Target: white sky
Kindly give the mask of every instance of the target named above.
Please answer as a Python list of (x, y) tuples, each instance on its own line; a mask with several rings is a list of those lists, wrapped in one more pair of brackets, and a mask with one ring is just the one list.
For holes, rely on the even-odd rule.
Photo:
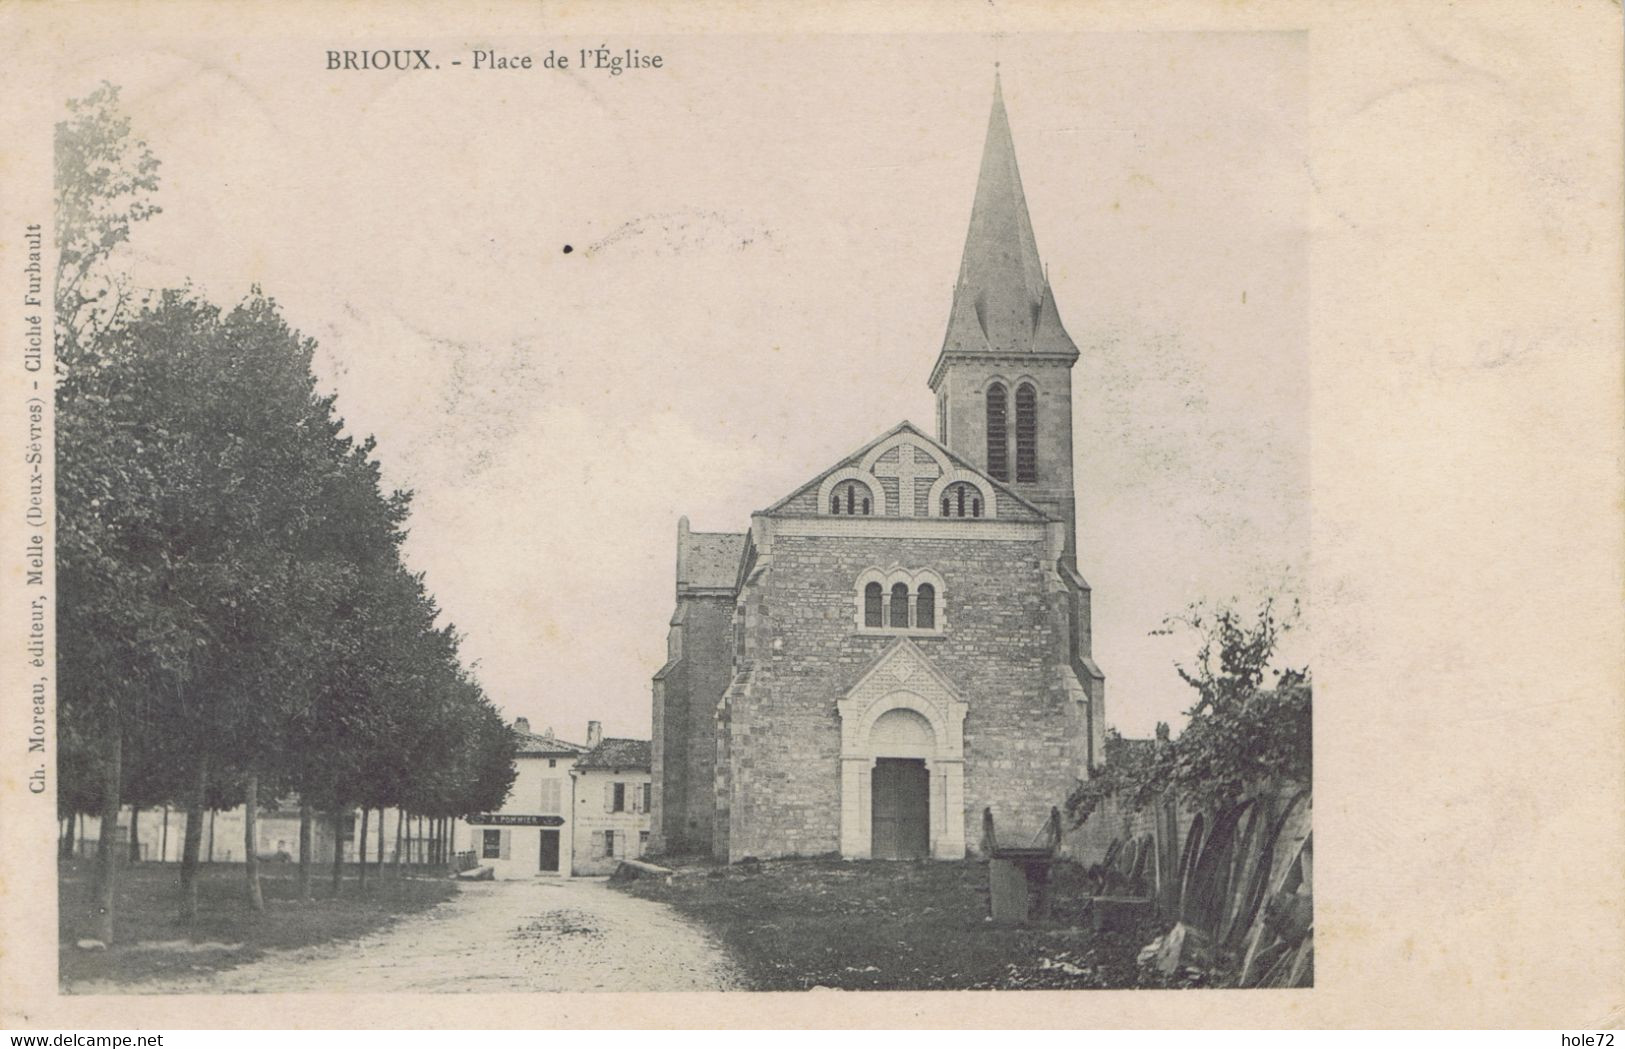
[[(80, 50), (62, 71), (61, 96), (85, 94), (102, 78), (124, 86), (126, 108), (163, 162), (162, 215), (134, 233), (132, 268), (149, 285), (193, 281), (224, 304), (258, 281), (323, 348), (319, 366), (353, 432), (375, 434), (388, 481), (417, 491), (407, 552), (459, 629), (485, 688), (506, 711), (579, 740), (590, 718), (612, 735), (648, 736), (650, 674), (663, 662), (678, 515), (702, 530), (732, 530), (846, 452), (906, 417), (931, 430), (935, 412), (925, 381), (940, 346), (976, 177), (997, 55), (1032, 220), (1063, 319), (1084, 355), (1074, 372), (1080, 567), (1095, 588), (1095, 656), (1107, 675), (1107, 719), (1131, 736), (1178, 717), (1191, 696), (1171, 667), (1195, 642), (1146, 634), (1192, 600), (1254, 597), (1302, 581), (1309, 547), (1305, 39), (1301, 34), (645, 38), (610, 43), (664, 55), (665, 69), (617, 76), (576, 72), (326, 73), (326, 41), (251, 50), (177, 39), (164, 51)], [(504, 50), (537, 56), (605, 40), (511, 39)], [(400, 43), (434, 47), (443, 63), (493, 41), (445, 39)]]

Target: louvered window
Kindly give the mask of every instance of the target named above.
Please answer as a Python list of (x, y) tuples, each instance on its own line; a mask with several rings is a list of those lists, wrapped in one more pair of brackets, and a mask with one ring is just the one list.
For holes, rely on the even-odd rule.
[(1036, 458), (1036, 439), (1037, 435), (1036, 412), (1036, 391), (1031, 384), (1022, 384), (1016, 392), (1016, 481), (1030, 483), (1037, 481)]
[(1008, 403), (1006, 387), (996, 383), (988, 389), (986, 396), (987, 438), (987, 470), (995, 480), (1009, 481), (1008, 444)]

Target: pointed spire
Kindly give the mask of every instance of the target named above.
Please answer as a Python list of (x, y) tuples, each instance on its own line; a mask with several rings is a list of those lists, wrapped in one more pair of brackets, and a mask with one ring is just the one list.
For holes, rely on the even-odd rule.
[[(1044, 267), (1040, 260), (1019, 173), (999, 75), (996, 68), (993, 101), (972, 211), (944, 350), (951, 351), (981, 344), (999, 351), (1076, 351), (1058, 322)], [(1042, 314), (1044, 321), (1046, 347), (1033, 345)], [(979, 331), (963, 330), (973, 319)]]

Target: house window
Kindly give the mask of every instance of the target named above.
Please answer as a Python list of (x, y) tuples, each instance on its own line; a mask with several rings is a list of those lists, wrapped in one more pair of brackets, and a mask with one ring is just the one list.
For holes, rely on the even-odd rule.
[(987, 466), (988, 472), (995, 480), (1009, 481), (1008, 446), (1008, 404), (1006, 388), (1002, 384), (996, 383), (988, 388), (986, 396), (986, 416)]
[(481, 859), (501, 859), (501, 831), (496, 829), (484, 829), (482, 835)]
[(555, 815), (561, 813), (561, 781), (557, 779), (542, 780), (540, 791), (539, 808), (539, 814)]
[(1037, 481), (1036, 458), (1036, 391), (1032, 384), (1024, 383), (1016, 389), (1015, 401), (1016, 453), (1016, 481), (1031, 483)]
[(905, 628), (909, 626), (909, 592), (906, 583), (895, 583), (891, 589), (890, 614), (890, 626), (897, 628)]
[(935, 629), (935, 589), (930, 583), (922, 583), (918, 588), (916, 596), (916, 626), (922, 629)]
[(878, 628), (883, 626), (883, 588), (879, 582), (871, 582), (865, 587), (864, 614), (865, 626)]
[(549, 768), (557, 768), (557, 759), (549, 759)]
[(650, 831), (639, 831), (639, 855), (644, 854), (647, 850), (650, 835)]
[(605, 857), (614, 857), (615, 853), (615, 832), (611, 831), (604, 831), (604, 853)]
[(626, 811), (626, 784), (617, 782), (613, 786), (612, 791), (613, 791), (611, 812), (622, 812)]
[(642, 785), (642, 802), (641, 811), (648, 812), (652, 810), (652, 784), (646, 783)]

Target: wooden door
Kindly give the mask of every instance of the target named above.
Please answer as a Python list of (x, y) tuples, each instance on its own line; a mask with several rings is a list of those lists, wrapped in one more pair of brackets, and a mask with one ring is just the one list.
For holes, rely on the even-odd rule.
[(878, 759), (871, 780), (872, 857), (879, 859), (914, 859), (927, 857), (929, 853), (929, 774), (922, 759)]
[(539, 870), (546, 872), (555, 872), (559, 871), (560, 849), (560, 832), (556, 829), (541, 829), (540, 834), (540, 851)]

